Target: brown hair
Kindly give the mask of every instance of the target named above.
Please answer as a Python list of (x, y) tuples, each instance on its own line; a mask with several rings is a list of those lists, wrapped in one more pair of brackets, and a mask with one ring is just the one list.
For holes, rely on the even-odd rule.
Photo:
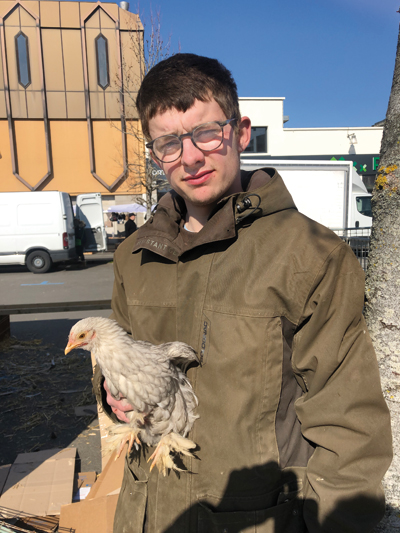
[(237, 87), (230, 71), (217, 60), (188, 53), (180, 53), (170, 57), (154, 66), (146, 75), (143, 80), (136, 99), (136, 105), (141, 122), (144, 135), (150, 141), (149, 120), (159, 113), (163, 113), (168, 110), (174, 108), (179, 111), (184, 112), (191, 108), (196, 100), (204, 102), (214, 99), (220, 106), (227, 119), (236, 118), (238, 125), (240, 121), (240, 116)]

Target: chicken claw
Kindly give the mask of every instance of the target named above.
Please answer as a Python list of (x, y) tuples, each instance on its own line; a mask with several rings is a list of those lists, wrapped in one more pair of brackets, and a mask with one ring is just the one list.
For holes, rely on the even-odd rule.
[(149, 458), (147, 462), (153, 461), (150, 467), (151, 472), (155, 465), (165, 477), (167, 469), (171, 469), (177, 471), (183, 471), (174, 462), (170, 454), (172, 452), (181, 453), (187, 456), (194, 456), (189, 450), (195, 448), (196, 444), (192, 441), (176, 433), (171, 433), (161, 438), (161, 439), (153, 453)]
[(123, 450), (126, 443), (128, 442), (129, 445), (128, 448), (127, 454), (129, 455), (135, 442), (135, 446), (138, 450), (137, 445), (141, 446), (141, 443), (138, 437), (138, 432), (134, 430), (131, 430), (130, 432), (125, 435), (121, 437), (121, 441), (115, 458), (116, 461), (119, 458)]
[(102, 448), (102, 455), (105, 456), (117, 449), (115, 460), (119, 458), (123, 450), (126, 443), (128, 442), (128, 449), (127, 453), (128, 455), (131, 451), (134, 444), (136, 449), (138, 449), (138, 445), (141, 445), (141, 441), (139, 440), (140, 428), (133, 428), (126, 424), (112, 424), (108, 429), (108, 435)]

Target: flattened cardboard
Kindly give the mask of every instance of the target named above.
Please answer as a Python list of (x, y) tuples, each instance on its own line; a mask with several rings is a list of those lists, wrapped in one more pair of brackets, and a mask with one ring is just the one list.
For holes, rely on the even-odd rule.
[(18, 516), (22, 512), (37, 516), (55, 515), (60, 513), (61, 505), (71, 503), (76, 453), (76, 448), (67, 448), (62, 450), (55, 449), (18, 455), (10, 470), (3, 492), (0, 498), (0, 507), (8, 509), (7, 516)]
[(113, 527), (114, 517), (118, 499), (118, 494), (111, 496), (105, 496), (91, 500), (85, 499), (84, 501), (63, 506), (61, 509), (60, 522), (60, 531), (74, 531), (74, 533), (113, 533)]
[(119, 494), (122, 482), (125, 461), (126, 447), (118, 459), (115, 461), (116, 451), (112, 454), (102, 473), (98, 477), (91, 489), (88, 496), (82, 501), (61, 507), (60, 524), (60, 531), (72, 529), (77, 533), (113, 533), (113, 522)]
[(102, 472), (98, 477), (85, 501), (106, 496), (112, 493), (115, 494), (121, 488), (127, 447), (126, 445), (119, 458), (115, 461), (116, 452), (113, 452)]
[(92, 471), (93, 472), (82, 472), (75, 474), (74, 479), (73, 491), (74, 493), (81, 488), (87, 487), (91, 487), (95, 482), (97, 477), (96, 472)]
[(73, 502), (83, 501), (86, 497), (90, 491), (92, 486), (96, 480), (96, 472), (82, 472), (75, 475), (74, 479), (73, 496)]

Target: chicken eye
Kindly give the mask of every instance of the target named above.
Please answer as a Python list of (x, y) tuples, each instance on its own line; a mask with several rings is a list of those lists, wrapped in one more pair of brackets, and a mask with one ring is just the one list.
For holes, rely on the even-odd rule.
[(85, 333), (81, 333), (78, 337), (79, 339), (83, 339), (85, 337)]

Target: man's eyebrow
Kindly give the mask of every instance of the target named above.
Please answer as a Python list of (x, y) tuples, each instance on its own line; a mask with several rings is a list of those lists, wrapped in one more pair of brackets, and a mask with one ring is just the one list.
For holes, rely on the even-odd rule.
[(179, 137), (181, 135), (183, 135), (187, 133), (190, 133), (199, 126), (204, 125), (202, 124), (207, 124), (211, 122), (221, 122), (217, 120), (208, 120), (206, 121), (200, 121), (193, 126), (190, 130), (184, 133), (177, 133), (176, 131), (171, 133), (165, 133), (157, 137), (161, 137), (165, 135), (175, 135)]

